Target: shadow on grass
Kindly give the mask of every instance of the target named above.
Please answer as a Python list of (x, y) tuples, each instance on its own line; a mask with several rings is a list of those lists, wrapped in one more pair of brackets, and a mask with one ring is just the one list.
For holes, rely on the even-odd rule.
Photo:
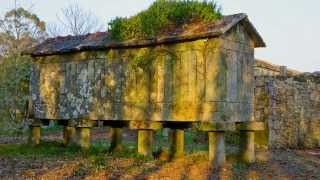
[(81, 155), (84, 156), (96, 155), (102, 153), (106, 153), (108, 148), (109, 144), (108, 142), (102, 142), (99, 141), (93, 144), (92, 145), (89, 150), (85, 151), (82, 151), (80, 147), (76, 145), (72, 145), (65, 147), (62, 142), (54, 141), (40, 141), (42, 142), (38, 145), (20, 144), (0, 144), (0, 155), (3, 156), (9, 156), (20, 157), (18, 156), (30, 157), (34, 156), (41, 157), (52, 157), (59, 156), (72, 157)]

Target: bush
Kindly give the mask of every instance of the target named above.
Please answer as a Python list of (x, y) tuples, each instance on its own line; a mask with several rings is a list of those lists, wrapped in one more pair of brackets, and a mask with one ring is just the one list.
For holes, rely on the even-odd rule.
[(0, 131), (15, 132), (23, 129), (20, 128), (24, 128), (24, 122), (23, 122), (26, 105), (28, 99), (29, 91), (29, 85), (30, 63), (31, 61), (29, 57), (23, 56), (9, 56), (1, 59), (0, 64)]
[(213, 21), (221, 17), (220, 9), (214, 1), (208, 1), (200, 2), (192, 0), (157, 0), (146, 10), (141, 12), (134, 16), (128, 18), (124, 18), (118, 17), (113, 20), (109, 23), (109, 30), (113, 39), (118, 40), (123, 40), (145, 38), (151, 38), (156, 36), (163, 29), (168, 26), (173, 26), (185, 23), (191, 21), (195, 20), (199, 20), (207, 22), (209, 21)]

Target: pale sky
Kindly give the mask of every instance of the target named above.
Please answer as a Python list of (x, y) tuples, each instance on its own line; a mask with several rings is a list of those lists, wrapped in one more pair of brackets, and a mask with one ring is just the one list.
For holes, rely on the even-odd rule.
[[(267, 45), (267, 48), (256, 49), (256, 58), (264, 59), (276, 64), (283, 65), (299, 70), (312, 72), (315, 71), (320, 71), (320, 57), (318, 53), (320, 54), (320, 22), (320, 0), (216, 0), (222, 6), (223, 14), (245, 13), (249, 15), (249, 18), (263, 38)], [(77, 0), (81, 7), (87, 10), (91, 10), (106, 26), (109, 20), (117, 16), (130, 16), (148, 7), (154, 0)], [(56, 22), (56, 14), (63, 8), (76, 0), (18, 0), (23, 7), (30, 8), (32, 3), (32, 12), (37, 14), (43, 20), (47, 22)], [(0, 15), (2, 15), (7, 11), (14, 7), (14, 0), (0, 0)]]

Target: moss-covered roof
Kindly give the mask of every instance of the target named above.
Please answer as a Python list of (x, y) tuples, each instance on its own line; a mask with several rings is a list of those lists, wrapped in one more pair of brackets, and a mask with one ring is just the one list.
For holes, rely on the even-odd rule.
[(244, 26), (246, 30), (254, 42), (254, 47), (265, 47), (265, 43), (248, 18), (246, 14), (236, 14), (232, 15), (224, 16), (219, 19), (212, 22), (191, 22), (177, 26), (179, 27), (165, 29), (158, 35), (152, 38), (144, 39), (133, 39), (122, 41), (112, 39), (109, 32), (98, 32), (96, 33), (78, 36), (70, 36), (51, 38), (36, 46), (26, 53), (35, 56), (41, 56), (61, 54), (83, 51), (94, 50), (104, 50), (112, 48), (140, 47), (147, 46), (152, 46), (167, 43), (175, 43), (194, 40), (203, 38), (218, 37), (228, 32), (231, 28), (240, 23)]

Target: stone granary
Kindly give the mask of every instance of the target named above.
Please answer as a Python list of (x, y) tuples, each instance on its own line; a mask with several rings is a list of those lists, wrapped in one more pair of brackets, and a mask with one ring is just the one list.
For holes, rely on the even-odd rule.
[(33, 69), (31, 77), (31, 105), (30, 118), (34, 120), (32, 125), (33, 141), (38, 144), (40, 140), (40, 125), (50, 120), (55, 120), (65, 126), (64, 139), (66, 144), (70, 143), (75, 133), (78, 144), (84, 148), (89, 148), (90, 130), (100, 120), (106, 126), (110, 126), (114, 132), (110, 149), (116, 149), (121, 146), (121, 128), (126, 127), (138, 130), (138, 153), (145, 155), (151, 155), (152, 137), (153, 132), (162, 128), (171, 128), (171, 145), (170, 153), (173, 158), (184, 154), (184, 129), (192, 128), (208, 132), (209, 140), (209, 159), (220, 165), (225, 162), (225, 132), (239, 130), (242, 135), (242, 148), (241, 157), (245, 160), (250, 162), (254, 161), (254, 131), (263, 129), (263, 123), (252, 120), (254, 80), (254, 48), (266, 46), (264, 42), (245, 14), (228, 15), (210, 23), (191, 23), (182, 25), (178, 28), (169, 30), (152, 39), (136, 39), (120, 42), (111, 39), (109, 33), (97, 33), (80, 36), (71, 36), (48, 39), (34, 48), (30, 53), (33, 58)]

